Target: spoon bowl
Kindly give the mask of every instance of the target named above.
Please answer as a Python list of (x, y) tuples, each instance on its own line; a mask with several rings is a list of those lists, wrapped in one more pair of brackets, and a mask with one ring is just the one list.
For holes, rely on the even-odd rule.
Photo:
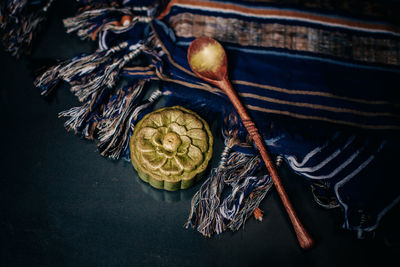
[(193, 72), (201, 78), (215, 84), (215, 82), (222, 81), (227, 78), (227, 57), (224, 49), (221, 44), (214, 39), (207, 37), (201, 37), (194, 40), (189, 47), (187, 56), (191, 68)]

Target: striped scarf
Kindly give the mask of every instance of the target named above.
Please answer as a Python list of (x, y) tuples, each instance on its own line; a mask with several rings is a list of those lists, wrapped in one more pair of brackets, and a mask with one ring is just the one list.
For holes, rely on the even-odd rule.
[[(166, 105), (180, 104), (196, 111), (209, 121), (220, 120), (225, 145), (219, 165), (212, 170), (194, 197), (187, 225), (207, 236), (229, 229), (237, 230), (254, 211), (259, 212), (258, 206), (271, 187), (271, 182), (252, 143), (223, 92), (217, 88), (201, 80), (191, 72), (186, 57), (188, 45), (195, 37), (208, 36), (219, 40), (227, 51), (230, 79), (260, 130), (271, 153), (310, 183), (316, 202), (327, 208), (341, 207), (344, 217), (344, 228), (358, 231), (360, 236), (376, 229), (383, 215), (400, 201), (399, 183), (394, 175), (395, 157), (399, 143), (395, 138), (400, 129), (399, 101), (396, 100), (395, 93), (400, 80), (400, 25), (397, 16), (400, 5), (365, 1), (356, 7), (343, 1), (324, 0), (316, 4), (311, 1), (210, 1), (174, 0), (166, 1), (80, 1), (84, 8), (74, 17), (63, 20), (68, 32), (75, 32), (83, 39), (98, 40), (99, 49), (90, 55), (82, 55), (64, 61), (48, 70), (34, 82), (46, 96), (61, 79), (71, 84), (71, 90), (83, 104), (60, 114), (67, 118), (66, 127), (87, 138), (96, 139), (101, 154), (110, 158), (129, 157), (128, 141), (136, 123), (143, 115), (152, 110), (154, 102), (161, 96), (166, 97)], [(159, 81), (159, 89), (149, 96), (146, 92), (151, 81)]]

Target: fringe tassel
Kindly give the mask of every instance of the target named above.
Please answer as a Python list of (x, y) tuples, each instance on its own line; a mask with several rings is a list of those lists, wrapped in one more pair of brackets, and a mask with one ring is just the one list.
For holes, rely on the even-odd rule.
[(115, 94), (111, 95), (111, 89), (106, 88), (96, 91), (88, 101), (81, 106), (72, 108), (66, 111), (59, 113), (59, 117), (69, 117), (64, 126), (68, 131), (72, 131), (88, 139), (98, 139), (97, 147), (101, 155), (113, 159), (119, 159), (129, 148), (129, 140), (134, 128), (134, 124), (138, 119), (162, 94), (161, 90), (156, 90), (151, 94), (149, 98), (139, 103), (136, 102), (145, 92), (145, 81), (140, 81), (136, 86), (131, 86), (119, 89)]
[(34, 38), (40, 29), (40, 27), (47, 18), (47, 13), (54, 0), (44, 1), (47, 3), (41, 7), (34, 7), (35, 3), (31, 3), (26, 0), (13, 0), (8, 3), (3, 16), (3, 21), (1, 24), (2, 29), (4, 30), (4, 34), (2, 38), (5, 49), (7, 51), (18, 58), (23, 54), (30, 54), (32, 43)]
[(163, 94), (161, 90), (155, 90), (150, 96), (150, 97), (137, 106), (133, 112), (132, 113), (129, 120), (130, 122), (130, 131), (124, 146), (123, 149), (123, 155), (120, 156), (122, 156), (128, 161), (130, 161), (129, 144), (129, 139), (131, 135), (132, 134), (137, 121), (139, 120), (145, 115), (152, 111), (152, 108), (154, 104)]
[(113, 159), (118, 159), (129, 146), (129, 140), (134, 128), (134, 123), (145, 108), (149, 106), (157, 100), (162, 94), (160, 90), (156, 90), (152, 94), (144, 103), (136, 104), (137, 100), (144, 90), (145, 85), (145, 81), (140, 81), (136, 88), (130, 87), (126, 89), (120, 89), (117, 93), (111, 100), (107, 106), (102, 120), (98, 125), (98, 136), (99, 142), (97, 146), (101, 155)]
[(130, 47), (129, 50), (133, 50), (126, 54), (121, 58), (117, 58), (113, 57), (111, 62), (104, 67), (101, 66), (90, 73), (86, 75), (84, 82), (73, 82), (70, 84), (77, 84), (71, 87), (71, 91), (77, 96), (79, 101), (83, 101), (87, 99), (92, 93), (96, 91), (103, 86), (110, 88), (114, 86), (121, 70), (125, 65), (140, 54), (142, 50), (142, 44), (137, 44)]
[[(210, 176), (193, 197), (191, 211), (187, 222), (185, 226), (194, 228), (205, 236), (209, 237), (213, 234), (219, 234), (228, 229), (235, 231), (242, 227), (247, 219), (257, 210), (260, 203), (272, 187), (273, 183), (268, 174), (260, 177), (251, 175), (254, 171), (259, 169), (261, 160), (259, 156), (248, 156), (238, 152), (229, 153), (229, 146), (225, 146), (224, 155), (218, 168), (213, 169)], [(226, 192), (230, 193), (221, 202), (221, 196)], [(262, 220), (262, 214), (258, 214), (257, 220)]]
[[(235, 147), (244, 147), (248, 150), (251, 145), (247, 139), (244, 143), (238, 140), (246, 139), (237, 129), (232, 131), (232, 129), (224, 132), (225, 140), (225, 148), (222, 154), (220, 163), (218, 167), (212, 170), (210, 175), (192, 199), (190, 214), (186, 223), (186, 229), (190, 226), (198, 231), (205, 236), (209, 237), (213, 234), (219, 234), (228, 229), (235, 231), (242, 227), (247, 219), (254, 213), (257, 220), (262, 220), (262, 213), (258, 206), (272, 187), (273, 183), (269, 175), (255, 176), (254, 173), (259, 170), (263, 163), (259, 155), (250, 155), (232, 150)], [(237, 118), (230, 116), (230, 118), (224, 120), (228, 127), (232, 127), (237, 122)]]
[[(244, 224), (247, 219), (253, 214), (257, 220), (262, 220), (262, 214), (255, 214), (259, 210), (259, 206), (261, 202), (272, 187), (273, 183), (269, 175), (265, 175), (261, 177), (257, 177), (253, 176), (247, 177), (243, 183), (234, 185), (232, 189), (234, 193), (227, 198), (220, 209), (221, 214), (226, 214), (226, 211), (230, 211), (232, 216), (228, 225), (227, 226), (230, 230), (235, 231), (239, 230)], [(233, 208), (235, 212), (231, 212)], [(228, 207), (232, 206), (232, 208)]]
[[(98, 145), (100, 147), (105, 145), (111, 143), (118, 131), (123, 131), (121, 129), (126, 122), (127, 118), (132, 111), (135, 105), (137, 98), (142, 94), (144, 86), (144, 81), (140, 81), (138, 85), (121, 88), (114, 94), (107, 105), (103, 114), (103, 117), (97, 127), (99, 131), (99, 135), (98, 138), (100, 142)], [(102, 155), (106, 154), (107, 148), (103, 150)]]
[(185, 225), (186, 229), (190, 226), (198, 231), (205, 236), (209, 237), (215, 233), (222, 233), (225, 229), (225, 225), (222, 217), (218, 210), (221, 202), (220, 198), (224, 187), (224, 179), (226, 175), (226, 171), (227, 163), (232, 147), (238, 143), (238, 139), (234, 138), (236, 131), (231, 129), (224, 133), (230, 137), (225, 138), (225, 147), (221, 155), (221, 159), (218, 167), (213, 169), (212, 170), (210, 175), (193, 197), (191, 204), (191, 212)]
[[(111, 29), (120, 30), (125, 30), (134, 26), (136, 22), (148, 22), (152, 19), (147, 16), (139, 16), (132, 12), (136, 9), (130, 8), (126, 8), (109, 7), (105, 8), (91, 10), (87, 10), (73, 17), (68, 18), (63, 20), (64, 25), (67, 30), (67, 33), (76, 32), (78, 36), (82, 39), (88, 39), (95, 40), (100, 30), (107, 30)], [(143, 8), (139, 9), (142, 10)]]
[(128, 48), (128, 42), (124, 42), (119, 45), (103, 51), (98, 51), (90, 55), (85, 55), (68, 60), (50, 68), (37, 78), (34, 83), (36, 87), (39, 87), (42, 95), (46, 95), (50, 93), (53, 88), (62, 80), (63, 80), (72, 84), (71, 91), (78, 97), (79, 101), (83, 102), (94, 92), (103, 86), (111, 87), (115, 85), (117, 76), (122, 68), (131, 60), (141, 53), (142, 49), (142, 45), (140, 44), (133, 45)]
[(224, 168), (226, 165), (227, 156), (232, 146), (226, 145), (224, 151), (222, 152), (221, 159), (219, 166), (213, 169), (209, 177), (203, 184), (199, 190), (194, 196), (191, 203), (191, 209), (189, 217), (185, 225), (186, 229), (190, 226), (197, 229), (202, 235), (209, 237), (215, 232), (220, 233), (224, 231), (225, 227), (222, 216), (219, 215), (218, 210), (220, 203), (220, 197), (223, 190)]
[(113, 47), (108, 50), (98, 51), (92, 54), (79, 56), (63, 62), (57, 65), (50, 68), (46, 71), (34, 81), (34, 85), (40, 88), (42, 95), (46, 95), (50, 93), (53, 88), (62, 80), (69, 82), (80, 79), (93, 72), (105, 64), (109, 61), (111, 57), (128, 47), (128, 42), (122, 42), (117, 46)]
[(233, 152), (228, 161), (226, 169), (226, 175), (224, 183), (232, 188), (231, 194), (225, 199), (220, 209), (224, 218), (228, 220), (232, 220), (237, 212), (243, 199), (244, 195), (241, 195), (241, 200), (237, 200), (241, 203), (235, 203), (236, 197), (238, 195), (243, 194), (242, 188), (247, 188), (250, 181), (252, 177), (247, 177), (257, 169), (257, 167), (260, 163), (260, 156), (248, 156), (242, 153), (238, 152)]
[(83, 134), (84, 137), (88, 139), (94, 139), (97, 125), (101, 117), (101, 110), (103, 109), (105, 100), (109, 97), (110, 93), (110, 89), (104, 88), (93, 94), (89, 100), (81, 106), (72, 108), (68, 110), (59, 113), (59, 117), (70, 117), (64, 124), (65, 128), (69, 131), (73, 131), (77, 134)]

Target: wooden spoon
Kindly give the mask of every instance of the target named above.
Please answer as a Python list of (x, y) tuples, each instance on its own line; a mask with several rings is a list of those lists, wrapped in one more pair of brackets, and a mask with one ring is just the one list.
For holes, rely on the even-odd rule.
[(314, 242), (313, 240), (298, 218), (283, 186), (262, 138), (244, 106), (241, 102), (237, 94), (233, 88), (228, 78), (227, 63), (227, 59), (225, 51), (221, 44), (212, 38), (202, 37), (194, 40), (189, 47), (187, 57), (191, 68), (194, 73), (202, 79), (222, 89), (229, 98), (242, 120), (244, 125), (252, 138), (261, 155), (264, 162), (270, 174), (279, 195), (287, 212), (297, 236), (300, 246), (304, 249), (308, 249), (312, 247)]

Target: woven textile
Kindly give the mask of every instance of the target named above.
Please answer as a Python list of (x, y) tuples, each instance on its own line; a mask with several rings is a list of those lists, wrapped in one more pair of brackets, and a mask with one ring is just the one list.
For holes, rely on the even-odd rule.
[[(382, 17), (377, 13), (373, 19), (367, 20), (360, 14), (354, 17), (348, 9), (337, 15), (330, 10), (323, 12), (321, 6), (310, 8), (305, 5), (301, 7), (288, 3), (281, 5), (274, 3), (258, 3), (206, 1), (171, 1), (159, 17), (167, 25), (161, 27), (158, 21), (151, 26), (160, 38), (168, 66), (163, 69), (172, 69), (170, 77), (184, 77), (181, 81), (190, 81), (198, 87), (202, 83), (186, 74), (189, 68), (185, 59), (186, 49), (193, 38), (205, 35), (215, 38), (223, 43), (228, 52), (230, 71), (233, 84), (262, 130), (271, 152), (282, 155), (293, 170), (312, 182), (317, 202), (326, 207), (342, 206), (345, 216), (344, 228), (370, 231), (374, 229), (385, 212), (399, 201), (398, 187), (387, 189), (387, 184), (398, 183), (391, 179), (390, 165), (396, 163), (389, 159), (398, 143), (390, 137), (399, 130), (399, 103), (394, 100), (394, 93), (399, 80), (399, 28), (394, 24), (382, 22)], [(198, 88), (219, 96), (220, 92), (213, 88)], [(332, 200), (326, 201), (327, 194), (335, 196)], [(173, 37), (165, 27), (173, 29)]]
[[(328, 208), (341, 207), (344, 215), (344, 227), (362, 232), (375, 230), (383, 215), (400, 201), (399, 184), (394, 173), (399, 142), (395, 139), (400, 129), (400, 103), (395, 97), (400, 78), (400, 29), (397, 14), (400, 9), (398, 4), (388, 3), (335, 1), (212, 1), (173, 0), (169, 1), (80, 1), (82, 8), (76, 17), (63, 20), (68, 32), (75, 32), (83, 39), (98, 40), (99, 49), (90, 55), (83, 55), (68, 59), (50, 69), (37, 79), (35, 84), (47, 95), (61, 79), (71, 84), (71, 90), (83, 104), (60, 114), (67, 118), (66, 127), (87, 138), (96, 139), (101, 154), (110, 158), (129, 157), (128, 141), (136, 122), (151, 109), (154, 102), (162, 95), (167, 99), (167, 105), (181, 104), (196, 111), (209, 121), (220, 120), (225, 143), (220, 165), (212, 171), (194, 199), (187, 225), (195, 228), (205, 235), (222, 232), (227, 229), (237, 230), (257, 207), (271, 186), (270, 176), (256, 173), (263, 168), (257, 153), (223, 92), (199, 79), (190, 70), (186, 56), (187, 49), (192, 39), (205, 35), (219, 40), (227, 51), (230, 77), (233, 84), (260, 130), (271, 153), (283, 159), (292, 170), (309, 181), (317, 203)], [(147, 98), (146, 93), (149, 81), (160, 80), (159, 89)], [(122, 23), (125, 15), (131, 18), (126, 24)]]

